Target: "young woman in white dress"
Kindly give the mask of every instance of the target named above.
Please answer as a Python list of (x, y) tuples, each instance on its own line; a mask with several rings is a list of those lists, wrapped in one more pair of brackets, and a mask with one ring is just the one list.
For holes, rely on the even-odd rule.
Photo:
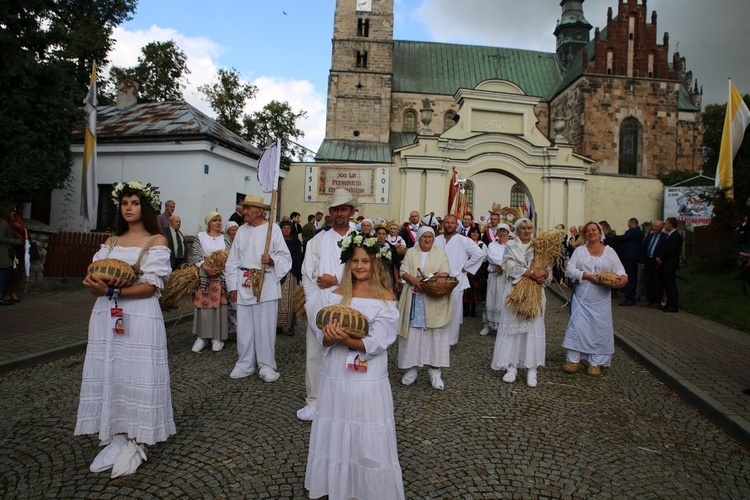
[(115, 203), (119, 206), (116, 235), (108, 239), (94, 256), (93, 261), (109, 258), (122, 260), (135, 267), (138, 277), (135, 284), (125, 287), (119, 279), (108, 284), (93, 275), (86, 276), (83, 283), (97, 298), (90, 318), (87, 350), (84, 365), (75, 435), (97, 433), (103, 448), (90, 466), (91, 472), (102, 472), (112, 469), (111, 477), (133, 474), (146, 457), (144, 445), (151, 445), (165, 440), (175, 432), (170, 385), (165, 328), (158, 298), (171, 269), (169, 248), (157, 221), (157, 212), (160, 206), (158, 188), (137, 182), (116, 184), (112, 194)]
[(384, 261), (390, 260), (390, 248), (379, 245), (376, 238), (351, 234), (341, 241), (341, 260), (345, 265), (341, 286), (330, 295), (330, 305), (337, 304), (354, 308), (363, 314), (369, 322), (369, 333), (362, 339), (351, 338), (339, 328), (336, 320), (319, 331), (316, 327), (316, 336), (323, 346), (323, 367), (315, 415), (312, 427), (305, 479), (305, 486), (312, 499), (327, 495), (332, 500), (355, 498), (361, 500), (404, 499), (401, 469), (398, 459), (392, 395), (387, 369), (388, 363), (387, 348), (395, 341), (399, 315)]

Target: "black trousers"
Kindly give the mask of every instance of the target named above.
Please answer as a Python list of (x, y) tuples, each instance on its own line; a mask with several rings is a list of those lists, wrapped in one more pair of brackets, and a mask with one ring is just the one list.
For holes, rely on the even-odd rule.
[(623, 290), (625, 297), (625, 301), (635, 303), (636, 299), (636, 294), (638, 275), (638, 262), (631, 260), (624, 260), (622, 263), (628, 277), (628, 282)]
[(660, 269), (660, 289), (659, 296), (661, 297), (662, 293), (666, 292), (666, 300), (667, 300), (665, 308), (670, 309), (678, 309), (678, 291), (676, 283), (676, 275), (677, 267), (672, 265), (662, 265)]
[(645, 267), (642, 274), (643, 284), (643, 289), (645, 292), (647, 301), (650, 303), (654, 303), (659, 304), (661, 301), (661, 296), (659, 294), (660, 287), (659, 272), (659, 268), (654, 258), (648, 258), (645, 264)]

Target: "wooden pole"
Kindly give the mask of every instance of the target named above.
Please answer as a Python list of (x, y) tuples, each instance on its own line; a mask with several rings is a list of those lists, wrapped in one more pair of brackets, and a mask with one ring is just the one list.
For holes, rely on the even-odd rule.
[[(268, 223), (266, 240), (263, 254), (268, 254), (272, 235), (272, 231), (275, 217), (276, 208), (277, 190), (272, 190), (272, 196), (270, 206), (270, 213)], [(266, 265), (264, 262), (261, 267), (259, 282), (256, 293), (255, 294), (257, 302), (259, 303), (264, 280)]]

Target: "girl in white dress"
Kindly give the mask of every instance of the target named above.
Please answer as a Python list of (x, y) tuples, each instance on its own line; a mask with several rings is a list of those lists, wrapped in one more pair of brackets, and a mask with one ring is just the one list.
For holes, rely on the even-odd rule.
[(124, 287), (120, 279), (107, 283), (92, 275), (86, 276), (83, 283), (97, 298), (90, 318), (88, 344), (84, 365), (75, 435), (97, 433), (103, 447), (90, 466), (93, 473), (112, 469), (112, 478), (133, 473), (146, 457), (144, 445), (164, 441), (175, 432), (170, 385), (165, 328), (158, 298), (171, 269), (169, 259), (170, 253), (156, 218), (160, 204), (158, 189), (148, 184), (131, 182), (116, 184), (112, 194), (115, 202), (119, 206), (116, 236), (109, 238), (94, 257), (93, 261), (109, 258), (121, 259), (136, 268), (138, 279), (135, 285)]
[(398, 314), (388, 275), (383, 260), (390, 260), (390, 249), (377, 244), (377, 239), (351, 234), (341, 241), (341, 260), (345, 265), (341, 287), (331, 294), (329, 303), (353, 307), (364, 315), (369, 323), (369, 334), (363, 339), (352, 339), (339, 328), (336, 321), (315, 332), (323, 347), (323, 367), (315, 416), (312, 427), (305, 482), (311, 498), (319, 498), (326, 495), (332, 500), (355, 498), (359, 500), (403, 499), (404, 495), (400, 464), (398, 460), (392, 395), (387, 370), (387, 349), (395, 340), (398, 327)]
[(568, 373), (574, 373), (580, 370), (582, 361), (587, 361), (589, 365), (586, 371), (591, 375), (600, 376), (602, 366), (610, 366), (614, 348), (614, 338), (612, 316), (610, 287), (600, 284), (597, 278), (600, 272), (613, 272), (620, 277), (614, 288), (621, 289), (628, 283), (627, 275), (621, 261), (612, 247), (604, 245), (602, 228), (595, 222), (591, 221), (583, 225), (583, 234), (586, 244), (575, 248), (566, 269), (566, 274), (575, 285), (571, 301), (571, 318), (562, 345), (567, 351), (563, 370)]

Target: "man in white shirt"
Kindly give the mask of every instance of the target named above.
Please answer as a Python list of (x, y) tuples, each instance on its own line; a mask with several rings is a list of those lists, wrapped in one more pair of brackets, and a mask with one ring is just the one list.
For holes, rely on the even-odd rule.
[[(265, 210), (269, 209), (261, 196), (247, 195), (243, 202), (247, 223), (240, 226), (235, 236), (225, 267), (225, 279), (231, 302), (237, 303), (237, 340), (238, 360), (230, 375), (233, 380), (252, 375), (255, 371), (256, 360), (259, 367), (259, 377), (266, 382), (273, 382), (279, 379), (275, 357), (275, 349), (278, 303), (281, 296), (281, 281), (291, 269), (292, 263), (291, 255), (278, 225), (272, 224), (269, 251), (264, 254), (269, 222), (265, 220)], [(262, 271), (265, 264), (262, 287), (258, 293), (258, 276)]]
[(417, 240), (417, 232), (420, 226), (420, 215), (418, 211), (411, 211), (408, 222), (406, 222), (399, 233), (399, 234), (406, 244), (407, 248), (411, 248)]
[(349, 219), (354, 215), (358, 205), (357, 200), (345, 189), (337, 189), (332, 196), (329, 206), (329, 213), (333, 220), (331, 230), (320, 232), (308, 242), (302, 268), (302, 283), (306, 298), (305, 308), (307, 317), (306, 344), (306, 405), (296, 412), (299, 420), (310, 421), (314, 419), (323, 361), (322, 347), (318, 341), (313, 326), (316, 316), (321, 309), (329, 304), (329, 297), (338, 286), (343, 276), (344, 264), (340, 263), (341, 249), (337, 244), (354, 228)]
[(473, 216), (470, 212), (466, 212), (462, 217), (461, 222), (462, 223), (458, 230), (459, 234), (463, 235), (468, 237), (469, 231), (474, 225)]
[(436, 237), (434, 245), (444, 249), (448, 256), (452, 276), (456, 277), (459, 281), (458, 285), (452, 290), (453, 316), (450, 325), (450, 345), (454, 346), (458, 342), (460, 325), (462, 324), (463, 317), (461, 304), (464, 290), (470, 287), (467, 273), (476, 273), (482, 263), (483, 253), (479, 246), (469, 238), (462, 237), (456, 232), (458, 224), (457, 219), (454, 215), (450, 214), (443, 219), (443, 234)]
[(186, 253), (185, 240), (180, 230), (181, 226), (181, 218), (176, 215), (169, 216), (169, 227), (162, 230), (167, 240), (169, 249), (171, 250), (170, 263), (173, 270), (178, 268), (186, 261)]
[(500, 214), (496, 212), (492, 212), (490, 218), (489, 225), (486, 227), (481, 239), (487, 246), (496, 239), (497, 227), (500, 221)]

